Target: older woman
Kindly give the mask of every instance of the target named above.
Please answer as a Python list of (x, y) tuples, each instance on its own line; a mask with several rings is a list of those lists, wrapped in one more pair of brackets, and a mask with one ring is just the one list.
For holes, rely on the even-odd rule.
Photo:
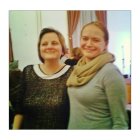
[(60, 57), (65, 54), (65, 42), (64, 38), (60, 32), (54, 29), (48, 28), (44, 28), (41, 32), (39, 37), (38, 46), (38, 51), (39, 57), (42, 63), (41, 64), (33, 65), (26, 66), (23, 71), (23, 75), (21, 81), (21, 93), (19, 93), (17, 103), (16, 111), (16, 115), (14, 120), (13, 129), (66, 129), (68, 124), (69, 110), (69, 103), (68, 96), (66, 92), (66, 81), (71, 72), (71, 67), (65, 64), (60, 61)]
[(107, 51), (109, 38), (108, 32), (106, 28), (101, 23), (97, 22), (91, 22), (83, 27), (81, 31), (81, 37), (80, 42), (81, 50), (84, 56), (79, 60), (67, 82), (68, 89), (68, 93), (70, 100), (70, 117), (68, 129), (128, 129), (128, 119), (126, 111), (125, 83), (122, 75), (118, 69), (113, 63), (115, 59), (113, 55)]

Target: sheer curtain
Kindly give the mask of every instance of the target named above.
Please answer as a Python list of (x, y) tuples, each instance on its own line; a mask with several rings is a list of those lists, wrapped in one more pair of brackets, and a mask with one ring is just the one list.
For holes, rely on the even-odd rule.
[(73, 44), (73, 47), (79, 47), (80, 45), (80, 32), (83, 26), (84, 25), (88, 23), (96, 20), (96, 18), (95, 11), (91, 10), (84, 10), (80, 11), (80, 17), (76, 28), (72, 35), (73, 40), (72, 38), (73, 43), (72, 41)]

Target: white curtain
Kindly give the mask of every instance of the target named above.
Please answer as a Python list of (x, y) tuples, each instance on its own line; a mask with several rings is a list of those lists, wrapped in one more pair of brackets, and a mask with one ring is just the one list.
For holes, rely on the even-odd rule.
[(96, 18), (95, 11), (93, 10), (84, 10), (80, 11), (80, 17), (76, 28), (72, 36), (73, 40), (73, 48), (78, 47), (80, 47), (80, 32), (83, 26), (88, 23), (96, 20)]

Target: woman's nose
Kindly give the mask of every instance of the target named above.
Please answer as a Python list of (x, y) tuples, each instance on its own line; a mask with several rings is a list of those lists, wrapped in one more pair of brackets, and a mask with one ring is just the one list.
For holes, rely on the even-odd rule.
[(93, 45), (92, 40), (89, 39), (87, 42), (87, 46), (92, 46)]
[(48, 43), (47, 48), (52, 48), (52, 44), (50, 43)]

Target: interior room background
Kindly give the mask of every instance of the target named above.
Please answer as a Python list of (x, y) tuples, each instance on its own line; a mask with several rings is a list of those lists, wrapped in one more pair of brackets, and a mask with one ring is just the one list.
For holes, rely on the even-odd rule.
[[(73, 47), (79, 47), (80, 35), (80, 31), (83, 25), (87, 23), (92, 21), (99, 20), (98, 14), (94, 10), (90, 11), (91, 10), (85, 10), (79, 11), (78, 17), (77, 20), (77, 24), (74, 28), (72, 33), (69, 32), (69, 25), (70, 23), (68, 15), (68, 11), (25, 11), (19, 10), (21, 11), (9, 11), (9, 31), (10, 38), (9, 38), (11, 46), (10, 49), (10, 61), (17, 60), (18, 60), (19, 69), (21, 70), (27, 65), (32, 64), (36, 64), (40, 63), (40, 61), (38, 57), (37, 47), (38, 37), (41, 29), (45, 27), (52, 27), (60, 31), (64, 36), (66, 41), (66, 45), (69, 50)], [(131, 11), (127, 10), (109, 10), (105, 11), (105, 21), (104, 21), (109, 31), (109, 51), (116, 55), (116, 59), (115, 64), (118, 66), (123, 74), (127, 74), (129, 77), (131, 74)]]

